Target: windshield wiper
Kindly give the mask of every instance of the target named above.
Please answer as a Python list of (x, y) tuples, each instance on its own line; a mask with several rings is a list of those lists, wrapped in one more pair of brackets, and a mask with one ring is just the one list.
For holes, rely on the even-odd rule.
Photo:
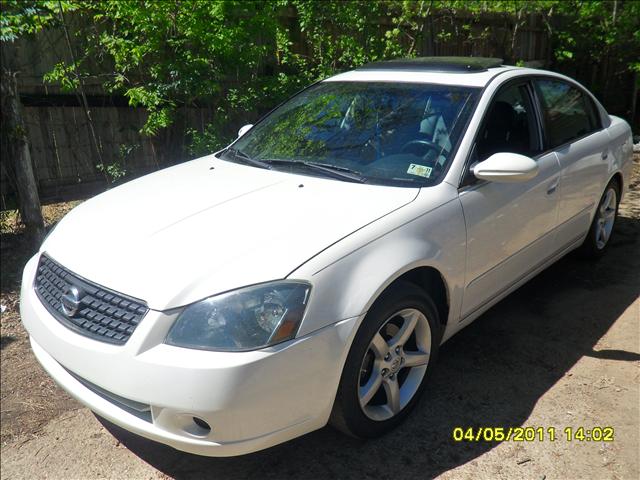
[(272, 169), (269, 163), (253, 158), (241, 150), (234, 147), (229, 147), (223, 150), (222, 154), (230, 153), (235, 159), (239, 159), (245, 163), (261, 168)]
[(345, 167), (329, 164), (308, 162), (297, 160), (274, 159), (264, 160), (267, 164), (277, 164), (297, 166), (301, 166), (305, 168), (326, 174), (326, 175), (359, 183), (365, 183), (366, 179), (358, 172)]

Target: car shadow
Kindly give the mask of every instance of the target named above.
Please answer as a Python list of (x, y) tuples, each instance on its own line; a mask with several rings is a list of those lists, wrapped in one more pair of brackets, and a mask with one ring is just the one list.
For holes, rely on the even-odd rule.
[(13, 336), (9, 335), (0, 335), (0, 350), (5, 348), (7, 346), (15, 341), (17, 339)]
[(381, 438), (369, 441), (360, 441), (343, 435), (328, 427), (270, 449), (241, 457), (211, 458), (187, 454), (134, 435), (102, 419), (103, 425), (134, 454), (165, 474), (175, 478), (333, 478), (356, 477), (396, 478), (399, 471), (405, 477), (431, 478), (474, 459), (495, 447), (497, 443), (455, 443), (452, 438), (453, 428), (460, 426), (520, 426), (527, 420), (538, 400), (584, 356), (625, 361), (638, 361), (639, 353), (616, 350), (595, 350), (594, 346), (620, 316), (640, 296), (640, 220), (620, 217), (608, 253), (599, 262), (587, 262), (572, 253), (549, 268), (498, 304), (444, 345), (426, 392), (408, 420), (395, 430)]

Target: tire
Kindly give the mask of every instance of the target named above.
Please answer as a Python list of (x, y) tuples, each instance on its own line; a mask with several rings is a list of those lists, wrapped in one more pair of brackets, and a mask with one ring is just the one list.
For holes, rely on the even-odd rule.
[(613, 234), (618, 212), (618, 208), (620, 199), (620, 186), (617, 180), (613, 179), (609, 183), (605, 189), (598, 206), (588, 233), (580, 249), (580, 253), (582, 257), (590, 259), (598, 259), (606, 252)]
[(344, 367), (330, 420), (331, 425), (349, 435), (360, 438), (373, 438), (388, 432), (402, 422), (414, 407), (425, 388), (426, 380), (437, 355), (442, 333), (438, 312), (431, 298), (413, 283), (399, 282), (382, 295), (368, 312), (354, 339)]

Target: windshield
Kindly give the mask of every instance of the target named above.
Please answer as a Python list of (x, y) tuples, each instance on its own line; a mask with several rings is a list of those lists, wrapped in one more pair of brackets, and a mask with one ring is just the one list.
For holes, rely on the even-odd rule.
[(398, 83), (323, 82), (308, 88), (276, 109), (236, 142), (221, 156), (227, 160), (256, 164), (261, 163), (269, 168), (313, 175), (325, 175), (330, 171), (341, 172), (333, 178), (349, 180), (347, 175), (367, 183), (395, 185), (421, 186), (437, 183), (447, 168), (474, 104), (479, 89), (463, 87), (422, 84)]

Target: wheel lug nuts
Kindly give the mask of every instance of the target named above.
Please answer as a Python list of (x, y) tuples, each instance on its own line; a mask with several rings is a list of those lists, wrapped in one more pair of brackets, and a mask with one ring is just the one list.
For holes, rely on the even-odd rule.
[(395, 351), (398, 355), (400, 352), (401, 348), (402, 347), (398, 346), (395, 348)]
[(389, 377), (390, 380), (394, 380), (395, 375), (393, 374), (392, 373)]
[(384, 368), (386, 369), (383, 369), (381, 373), (382, 373), (382, 376), (386, 376), (388, 373), (388, 369)]
[(390, 353), (387, 353), (384, 358), (386, 360), (384, 361), (389, 361), (391, 357)]

